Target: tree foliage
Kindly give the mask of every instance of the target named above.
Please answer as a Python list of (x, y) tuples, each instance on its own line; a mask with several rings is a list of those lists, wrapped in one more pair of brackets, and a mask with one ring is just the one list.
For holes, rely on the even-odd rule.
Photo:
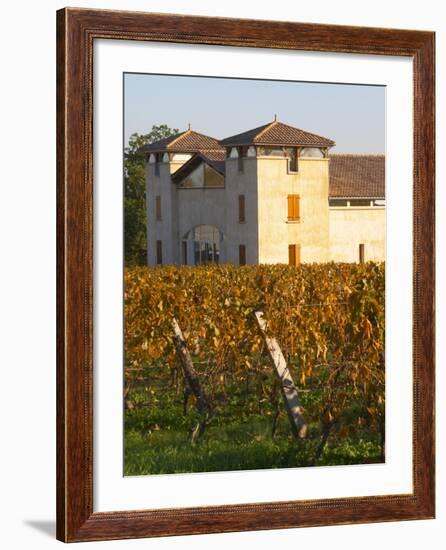
[(172, 129), (165, 125), (152, 126), (152, 130), (147, 134), (134, 133), (130, 136), (128, 145), (124, 151), (124, 254), (126, 266), (137, 265), (146, 265), (146, 259), (147, 242), (146, 225), (145, 184), (145, 166), (144, 154), (140, 151), (143, 146), (178, 133), (178, 129)]

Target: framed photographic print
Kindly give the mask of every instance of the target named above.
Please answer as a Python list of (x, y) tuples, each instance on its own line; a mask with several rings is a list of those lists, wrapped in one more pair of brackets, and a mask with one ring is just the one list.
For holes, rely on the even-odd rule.
[(58, 49), (57, 131), (58, 217), (57, 537), (66, 542), (430, 518), (434, 517), (434, 34), (430, 32), (65, 8), (57, 13)]

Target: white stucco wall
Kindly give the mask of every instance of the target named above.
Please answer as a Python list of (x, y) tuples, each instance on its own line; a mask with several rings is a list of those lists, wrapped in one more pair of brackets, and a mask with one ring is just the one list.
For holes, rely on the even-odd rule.
[[(182, 162), (159, 163), (160, 176), (155, 176), (155, 165), (146, 163), (146, 174), (148, 242), (148, 265), (156, 265), (156, 240), (162, 240), (162, 264), (183, 263), (182, 241), (190, 230), (199, 225), (213, 225), (221, 232), (220, 253), (220, 262), (239, 263), (239, 245), (246, 245), (246, 264), (267, 263), (288, 263), (288, 245), (299, 244), (301, 263), (334, 261), (339, 262), (359, 262), (359, 244), (365, 244), (365, 260), (381, 261), (385, 260), (385, 207), (328, 207), (329, 159), (299, 158), (299, 172), (289, 173), (287, 159), (270, 157), (244, 158), (243, 172), (238, 171), (238, 159), (226, 159), (225, 188), (180, 188), (171, 181), (171, 174), (181, 166)], [(288, 208), (287, 197), (292, 194), (300, 195), (300, 222), (288, 221)], [(239, 195), (245, 195), (245, 222), (239, 223)], [(155, 204), (158, 194), (161, 198), (161, 220), (156, 220)], [(188, 247), (188, 263), (193, 263), (193, 246)]]
[[(243, 162), (243, 172), (238, 172), (238, 159), (227, 159), (225, 184), (226, 188), (225, 200), (227, 205), (226, 226), (225, 232), (227, 237), (227, 261), (237, 264), (239, 263), (239, 245), (246, 245), (246, 264), (255, 264), (259, 262), (258, 231), (259, 233), (257, 185), (257, 163), (255, 158), (245, 158)], [(245, 195), (245, 222), (239, 223), (239, 195)]]
[[(286, 158), (258, 157), (258, 217), (260, 221), (259, 228), (259, 263), (288, 263), (288, 244), (299, 244), (301, 262), (324, 262), (328, 260), (328, 159), (299, 159), (298, 173), (288, 173), (288, 162)], [(287, 221), (288, 209), (287, 197), (292, 194), (300, 195), (300, 222)]]
[(330, 260), (337, 262), (359, 262), (359, 244), (365, 244), (365, 261), (385, 261), (386, 207), (356, 207), (334, 208), (329, 209)]
[[(164, 162), (159, 164), (159, 176), (155, 175), (155, 164), (146, 163), (145, 169), (146, 179), (146, 200), (147, 222), (147, 251), (148, 265), (156, 265), (156, 240), (162, 240), (162, 256), (163, 264), (178, 262), (179, 258), (178, 253), (178, 247), (173, 244), (177, 238), (177, 216), (175, 215), (177, 208), (177, 202), (176, 187), (171, 181), (171, 174), (181, 166), (183, 162)], [(161, 196), (161, 220), (156, 220), (156, 196)]]

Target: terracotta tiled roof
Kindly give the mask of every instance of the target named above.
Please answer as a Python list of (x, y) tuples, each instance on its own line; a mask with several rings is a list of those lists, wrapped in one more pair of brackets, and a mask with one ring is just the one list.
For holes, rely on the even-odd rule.
[(225, 162), (226, 154), (224, 149), (220, 149), (218, 150), (205, 150), (201, 151), (201, 155), (207, 159), (213, 161), (221, 161)]
[(226, 147), (231, 146), (244, 145), (248, 145), (295, 146), (333, 147), (335, 142), (327, 138), (281, 123), (276, 120), (270, 123), (236, 135), (228, 137), (220, 141), (221, 145)]
[(340, 198), (385, 198), (385, 155), (380, 155), (331, 154), (329, 164), (329, 196), (333, 198), (337, 197)]
[(220, 146), (218, 141), (212, 137), (201, 134), (192, 130), (188, 130), (186, 131), (169, 137), (147, 145), (142, 148), (143, 151), (147, 153), (154, 152), (158, 153), (165, 152), (191, 153), (203, 151), (218, 152), (224, 155), (224, 149)]

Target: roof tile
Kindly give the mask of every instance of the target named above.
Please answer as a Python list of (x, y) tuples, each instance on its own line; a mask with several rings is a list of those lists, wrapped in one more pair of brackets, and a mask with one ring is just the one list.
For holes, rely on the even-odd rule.
[(329, 173), (329, 196), (332, 198), (385, 198), (385, 155), (380, 155), (330, 154)]
[(189, 153), (205, 151), (214, 151), (219, 152), (224, 155), (224, 148), (222, 148), (217, 140), (209, 136), (190, 130), (169, 137), (147, 145), (142, 148), (143, 151), (147, 153), (154, 152), (178, 152)]
[(296, 146), (308, 146), (331, 147), (335, 145), (335, 142), (329, 139), (282, 123), (275, 120), (270, 123), (233, 136), (228, 137), (220, 141), (221, 146), (253, 145)]

